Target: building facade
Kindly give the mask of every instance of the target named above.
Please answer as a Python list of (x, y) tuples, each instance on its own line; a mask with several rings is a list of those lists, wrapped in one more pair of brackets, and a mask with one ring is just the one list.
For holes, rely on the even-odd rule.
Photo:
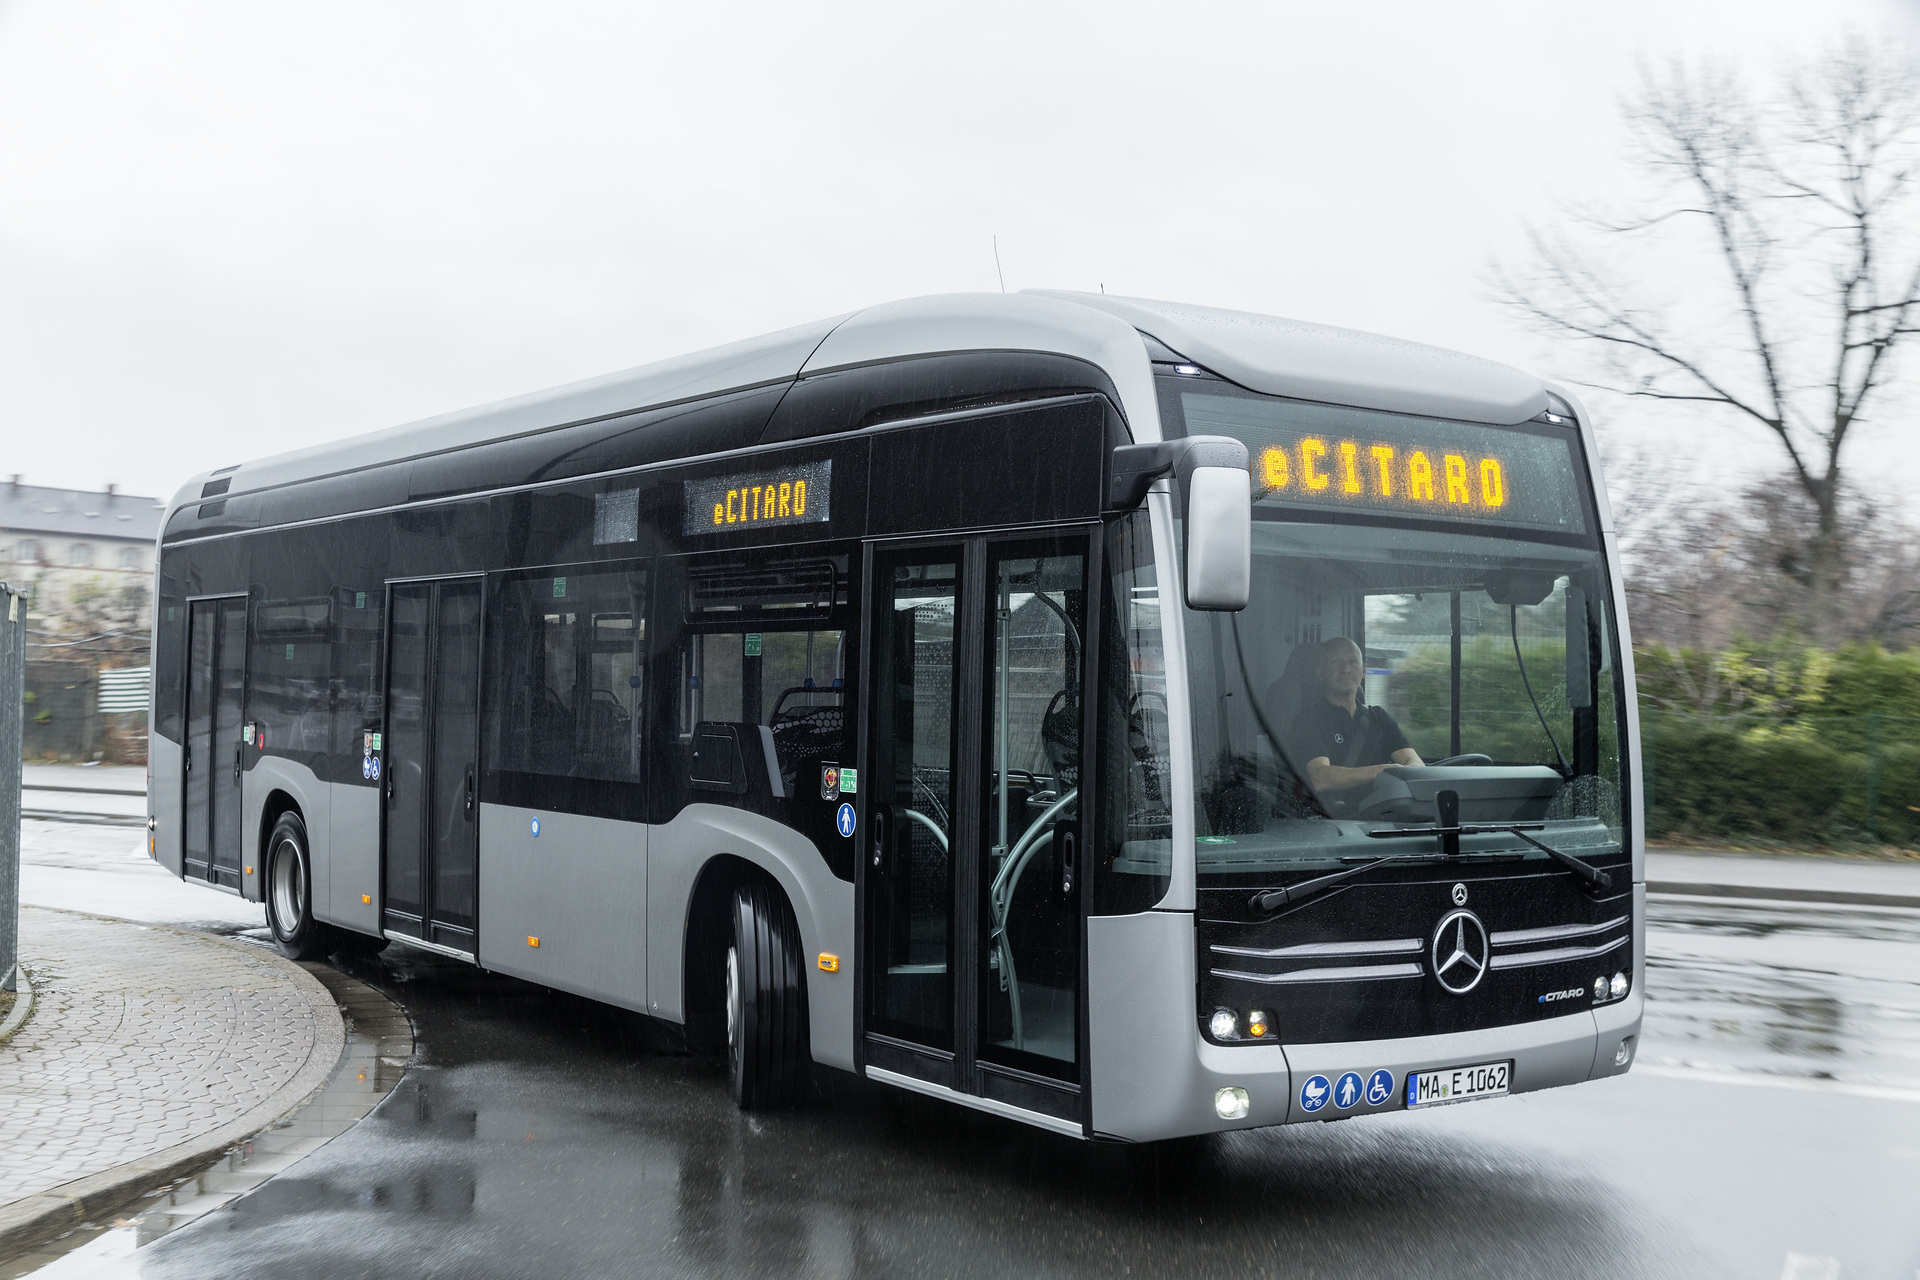
[(24, 593), (28, 612), (28, 704), (25, 709), (25, 753), (29, 759), (111, 759), (129, 762), (144, 758), (145, 715), (101, 705), (99, 671), (147, 667), (152, 604), (155, 545), (164, 503), (157, 498), (120, 493), (113, 485), (102, 491), (83, 491), (28, 485), (17, 474), (0, 487), (0, 576)]

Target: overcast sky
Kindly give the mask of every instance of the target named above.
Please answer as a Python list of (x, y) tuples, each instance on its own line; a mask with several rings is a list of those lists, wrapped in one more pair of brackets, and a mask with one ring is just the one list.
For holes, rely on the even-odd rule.
[[(1639, 60), (1713, 52), (1760, 70), (1849, 26), (1910, 41), (1920, 26), (1918, 0), (1619, 0), (1603, 5), (973, 3), (953, 6), (333, 3), (317, 5), (0, 0), (0, 472), (42, 483), (167, 495), (194, 472), (672, 355), (904, 295), (999, 288), (990, 238), (997, 235), (1006, 286), (1095, 289), (1261, 311), (1393, 334), (1495, 357), (1554, 377), (1575, 362), (1516, 325), (1487, 299), (1488, 262), (1517, 256), (1522, 227), (1554, 220), (1557, 202), (1630, 189), (1615, 107)], [(1855, 461), (1901, 487), (1920, 479), (1885, 425)], [(1595, 400), (1603, 424), (1649, 433), (1673, 430)], [(1765, 441), (1702, 425), (1700, 437), (1765, 458)]]

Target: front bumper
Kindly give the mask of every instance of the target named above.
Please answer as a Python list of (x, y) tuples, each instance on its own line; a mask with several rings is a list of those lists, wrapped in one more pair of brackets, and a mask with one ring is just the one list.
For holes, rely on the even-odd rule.
[[(1412, 1038), (1285, 1046), (1278, 1044), (1214, 1045), (1200, 1035), (1194, 1014), (1195, 991), (1193, 916), (1184, 912), (1148, 912), (1126, 917), (1094, 917), (1088, 923), (1093, 1128), (1097, 1136), (1138, 1141), (1402, 1110), (1407, 1072), (1512, 1060), (1511, 1093), (1529, 1092), (1621, 1073), (1632, 1065), (1613, 1062), (1622, 1040), (1637, 1037), (1645, 1003), (1645, 886), (1640, 883), (1634, 893), (1635, 971), (1632, 992), (1618, 1003), (1524, 1024)], [(1306, 1112), (1300, 1105), (1300, 1086), (1316, 1074), (1334, 1083), (1347, 1070), (1366, 1078), (1381, 1069), (1392, 1072), (1395, 1088), (1384, 1102)], [(1246, 1090), (1249, 1112), (1243, 1117), (1223, 1120), (1215, 1109), (1216, 1093), (1227, 1086)]]

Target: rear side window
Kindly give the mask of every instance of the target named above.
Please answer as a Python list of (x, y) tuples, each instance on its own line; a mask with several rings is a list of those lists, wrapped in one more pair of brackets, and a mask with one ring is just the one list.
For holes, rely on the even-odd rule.
[(516, 773), (622, 782), (640, 781), (645, 648), (646, 574), (642, 568), (609, 572), (596, 568), (592, 572), (550, 571), (505, 579), (496, 593), (493, 634), (487, 637), (496, 659), (486, 734), (492, 768)]

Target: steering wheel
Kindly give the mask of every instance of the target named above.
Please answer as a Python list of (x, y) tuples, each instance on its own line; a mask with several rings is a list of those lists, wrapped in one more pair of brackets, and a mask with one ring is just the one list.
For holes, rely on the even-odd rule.
[(1493, 763), (1490, 756), (1478, 753), (1466, 753), (1431, 762), (1434, 767), (1455, 766), (1487, 766)]

